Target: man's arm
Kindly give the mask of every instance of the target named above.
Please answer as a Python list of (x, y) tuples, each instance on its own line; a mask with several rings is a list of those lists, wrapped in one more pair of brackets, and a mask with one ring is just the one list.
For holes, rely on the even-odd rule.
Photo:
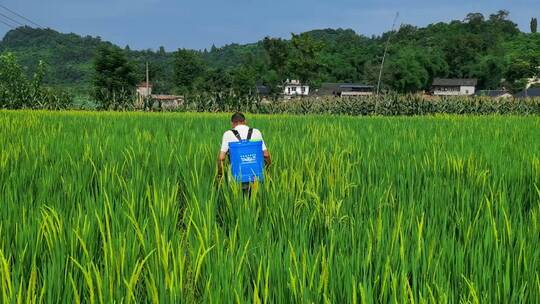
[(271, 164), (272, 163), (270, 154), (263, 139), (262, 134), (259, 130), (256, 130), (255, 135), (254, 133), (254, 138), (262, 141), (263, 154), (264, 156), (265, 167), (269, 167)]
[(218, 156), (217, 167), (217, 176), (220, 177), (223, 175), (223, 171), (224, 163), (226, 159), (226, 152), (224, 152), (220, 151)]
[(220, 151), (218, 155), (217, 164), (217, 176), (220, 177), (223, 175), (224, 162), (225, 162), (227, 156), (229, 140), (228, 133), (230, 133), (231, 132), (226, 132), (223, 134)]
[(269, 167), (271, 164), (272, 163), (270, 154), (268, 150), (264, 150), (263, 153), (264, 157), (265, 167)]

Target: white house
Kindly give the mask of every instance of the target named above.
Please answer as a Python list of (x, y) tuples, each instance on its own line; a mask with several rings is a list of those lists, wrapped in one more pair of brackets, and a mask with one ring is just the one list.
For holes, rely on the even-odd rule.
[(183, 104), (183, 97), (174, 95), (160, 95), (152, 94), (152, 89), (153, 87), (151, 83), (144, 82), (137, 85), (137, 101), (136, 108), (142, 109), (148, 107), (153, 109), (166, 110), (172, 110), (176, 109)]
[(137, 92), (138, 96), (145, 97), (152, 95), (152, 92), (153, 84), (144, 82), (137, 85)]
[(284, 90), (283, 92), (284, 96), (289, 98), (299, 96), (308, 96), (310, 91), (310, 87), (307, 85), (303, 84), (298, 80), (287, 80), (287, 81), (284, 85)]
[(184, 103), (183, 97), (182, 96), (170, 95), (151, 95), (151, 99), (152, 101), (151, 105), (152, 109), (156, 109), (166, 111), (174, 110), (176, 109)]
[(474, 95), (476, 91), (476, 87), (478, 82), (477, 79), (447, 79), (437, 78), (433, 80), (432, 91), (433, 95), (438, 96), (470, 96)]
[(143, 108), (145, 99), (152, 95), (152, 89), (153, 87), (151, 83), (144, 82), (139, 84), (138, 84), (136, 89), (137, 97), (137, 101), (136, 108)]

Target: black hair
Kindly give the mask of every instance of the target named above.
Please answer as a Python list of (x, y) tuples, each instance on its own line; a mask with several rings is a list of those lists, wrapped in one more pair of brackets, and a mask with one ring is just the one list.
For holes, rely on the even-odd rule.
[(240, 113), (241, 112), (237, 112), (232, 115), (231, 120), (232, 123), (238, 123), (245, 122), (246, 119), (245, 118), (244, 114)]

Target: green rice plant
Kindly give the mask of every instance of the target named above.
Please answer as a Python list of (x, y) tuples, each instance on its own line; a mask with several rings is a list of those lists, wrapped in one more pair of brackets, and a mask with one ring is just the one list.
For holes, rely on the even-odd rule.
[[(536, 303), (540, 297), (540, 157), (540, 121), (539, 117), (495, 116), (354, 117), (325, 115), (249, 115), (251, 125), (262, 130), (274, 162), (266, 173), (266, 182), (258, 185), (251, 198), (244, 197), (238, 185), (228, 180), (215, 184), (215, 160), (222, 132), (229, 128), (226, 114), (0, 111), (0, 303), (304, 303)], [(383, 107), (392, 110), (393, 102)]]

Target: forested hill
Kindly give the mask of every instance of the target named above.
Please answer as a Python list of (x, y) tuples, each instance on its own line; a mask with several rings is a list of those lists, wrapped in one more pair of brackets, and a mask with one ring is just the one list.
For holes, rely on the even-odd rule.
[[(225, 74), (234, 81), (245, 83), (271, 83), (283, 78), (300, 78), (316, 86), (323, 82), (356, 82), (375, 83), (387, 38), (392, 34), (388, 58), (383, 78), (383, 85), (387, 88), (403, 92), (412, 92), (428, 88), (434, 77), (478, 77), (481, 88), (494, 89), (503, 86), (516, 90), (523, 86), (523, 79), (539, 74), (540, 58), (540, 34), (521, 32), (504, 10), (488, 16), (476, 13), (470, 14), (462, 20), (434, 24), (421, 28), (404, 24), (397, 32), (388, 32), (376, 37), (365, 37), (351, 30), (335, 29), (316, 30), (293, 36), (291, 40), (269, 39), (246, 45), (233, 44), (218, 48), (193, 52), (202, 66), (201, 72), (197, 75), (203, 82)], [(52, 85), (79, 88), (90, 88), (93, 70), (93, 57), (100, 46), (113, 45), (96, 37), (84, 37), (74, 34), (62, 34), (50, 29), (34, 29), (25, 27), (9, 31), (0, 44), (0, 52), (10, 51), (16, 54), (22, 64), (28, 68), (29, 73), (35, 68), (39, 60), (45, 61), (48, 66), (47, 82)], [(179, 86), (175, 76), (175, 54), (157, 46), (155, 50), (134, 51), (122, 46), (133, 65), (140, 80), (144, 79), (144, 62), (150, 62), (152, 78), (160, 91), (170, 91)], [(536, 31), (533, 24), (530, 31)]]
[[(76, 34), (63, 34), (51, 29), (37, 29), (25, 27), (8, 32), (0, 43), (0, 52), (13, 52), (21, 63), (31, 72), (35, 69), (39, 61), (43, 60), (47, 66), (46, 82), (52, 85), (81, 88), (90, 87), (93, 71), (93, 59), (99, 47), (114, 45), (109, 42), (103, 41), (100, 37), (80, 36)], [(145, 51), (133, 51), (126, 49), (129, 57), (138, 62), (143, 62), (142, 58), (157, 62), (162, 62), (164, 67), (166, 61), (171, 59), (171, 55), (163, 52)], [(134, 67), (139, 67), (137, 63), (133, 62)]]

